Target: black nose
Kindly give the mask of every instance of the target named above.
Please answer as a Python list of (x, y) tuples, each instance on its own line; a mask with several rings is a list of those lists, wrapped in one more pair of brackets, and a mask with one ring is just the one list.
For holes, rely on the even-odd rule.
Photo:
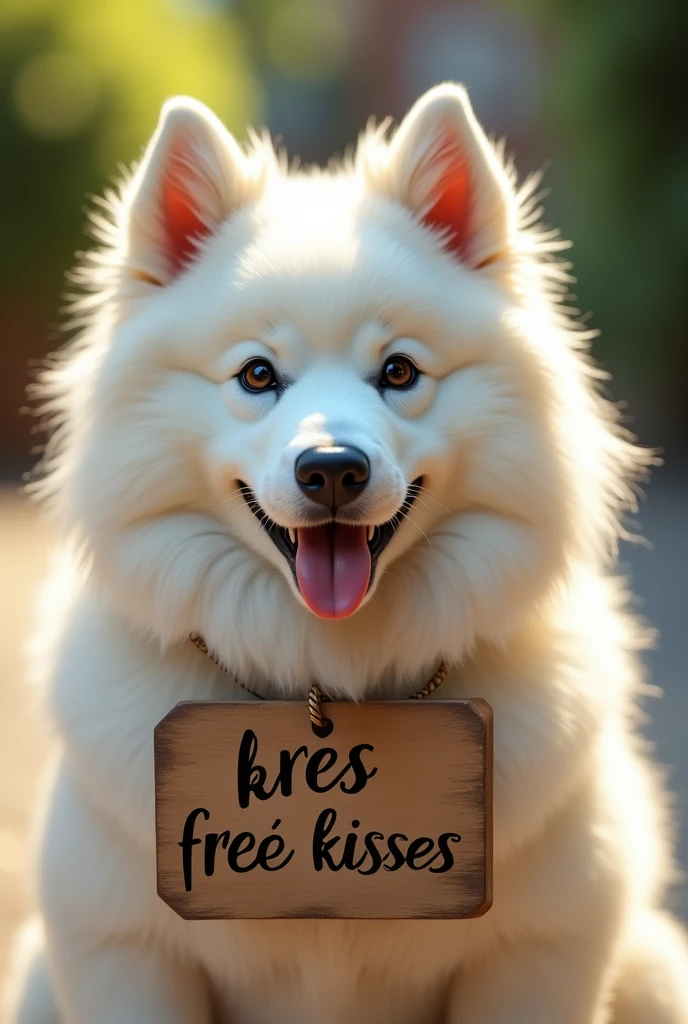
[(347, 446), (326, 446), (306, 449), (296, 460), (295, 471), (297, 482), (302, 492), (314, 501), (332, 508), (351, 502), (363, 491), (369, 479), (370, 467), (368, 458), (360, 449)]

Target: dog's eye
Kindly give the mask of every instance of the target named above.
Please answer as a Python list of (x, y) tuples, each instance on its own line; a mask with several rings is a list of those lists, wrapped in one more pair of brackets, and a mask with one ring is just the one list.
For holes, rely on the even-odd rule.
[(393, 388), (397, 389), (408, 388), (414, 384), (418, 375), (418, 371), (415, 365), (406, 356), (396, 355), (389, 358), (385, 363), (383, 367), (380, 379), (380, 386), (384, 388)]
[(257, 358), (252, 360), (244, 366), (238, 376), (241, 384), (245, 389), (251, 392), (261, 392), (277, 387), (277, 376), (275, 370), (267, 360)]

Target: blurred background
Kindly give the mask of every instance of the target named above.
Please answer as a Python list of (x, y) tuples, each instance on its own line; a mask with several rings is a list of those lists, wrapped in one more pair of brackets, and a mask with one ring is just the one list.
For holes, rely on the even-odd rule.
[[(611, 396), (629, 401), (623, 415), (644, 443), (663, 448), (667, 465), (656, 473), (638, 520), (651, 545), (623, 549), (622, 557), (639, 597), (638, 607), (661, 632), (660, 646), (648, 656), (652, 679), (666, 694), (648, 704), (647, 732), (656, 743), (678, 805), (681, 861), (688, 866), (685, 822), (688, 811), (688, 687), (684, 676), (685, 634), (683, 581), (688, 578), (688, 551), (682, 526), (687, 503), (688, 380), (684, 354), (688, 223), (688, 142), (681, 99), (688, 40), (688, 6), (675, 0), (150, 0), (0, 0), (0, 521), (2, 584), (0, 615), (0, 974), (4, 971), (8, 933), (25, 906), (26, 842), (32, 798), (47, 745), (22, 686), (22, 650), (39, 579), (45, 570), (51, 541), (49, 528), (19, 494), (20, 479), (33, 460), (32, 418), (19, 415), (33, 367), (59, 343), (59, 314), (66, 270), (84, 241), (85, 207), (115, 175), (138, 155), (155, 126), (160, 105), (170, 94), (188, 93), (210, 105), (240, 139), (249, 123), (266, 124), (287, 149), (307, 161), (325, 161), (351, 144), (369, 117), (401, 116), (422, 90), (446, 78), (465, 82), (485, 129), (507, 138), (522, 175), (544, 167), (546, 219), (575, 241), (576, 307), (601, 333), (594, 355), (612, 373)], [(673, 895), (674, 904), (688, 921), (688, 891), (683, 883)]]

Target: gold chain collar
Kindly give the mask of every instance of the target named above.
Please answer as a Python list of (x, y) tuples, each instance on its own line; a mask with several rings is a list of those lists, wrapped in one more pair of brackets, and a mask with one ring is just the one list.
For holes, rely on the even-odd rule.
[[(317, 683), (313, 683), (309, 689), (308, 698), (309, 715), (314, 732), (319, 736), (323, 737), (329, 734), (332, 728), (331, 722), (322, 715), (321, 704), (332, 700), (327, 695), (323, 693)], [(437, 670), (425, 686), (408, 698), (418, 700), (424, 699), (434, 692), (443, 682), (447, 674), (446, 663), (442, 660)], [(230, 674), (227, 668), (214, 653), (210, 651), (203, 638), (198, 633), (194, 632), (189, 635), (190, 642), (224, 671)], [(251, 689), (234, 676), (236, 682), (254, 696), (261, 700), (267, 699)]]

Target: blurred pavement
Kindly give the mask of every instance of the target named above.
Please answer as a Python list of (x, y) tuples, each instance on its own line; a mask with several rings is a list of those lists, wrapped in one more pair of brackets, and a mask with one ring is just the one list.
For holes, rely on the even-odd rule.
[[(4, 974), (11, 933), (27, 907), (27, 841), (38, 780), (47, 749), (47, 738), (31, 711), (31, 695), (22, 682), (22, 648), (28, 631), (38, 582), (46, 572), (49, 550), (48, 531), (37, 510), (8, 487), (0, 493), (0, 531), (3, 584), (0, 590), (0, 667), (2, 671), (2, 696), (0, 706), (0, 930), (0, 979)], [(646, 711), (653, 717), (647, 731), (657, 745), (657, 760), (670, 767), (669, 785), (676, 796), (679, 817), (681, 862), (688, 871), (688, 685), (684, 666), (687, 640), (684, 582), (688, 577), (688, 548), (685, 535), (688, 486), (662, 481), (653, 487), (639, 514), (643, 533), (654, 549), (638, 546), (624, 549), (625, 566), (632, 570), (635, 593), (641, 596), (638, 608), (662, 634), (658, 648), (649, 655), (651, 681), (665, 689), (664, 699), (647, 701)], [(673, 904), (688, 922), (688, 887), (685, 883), (674, 895)]]

